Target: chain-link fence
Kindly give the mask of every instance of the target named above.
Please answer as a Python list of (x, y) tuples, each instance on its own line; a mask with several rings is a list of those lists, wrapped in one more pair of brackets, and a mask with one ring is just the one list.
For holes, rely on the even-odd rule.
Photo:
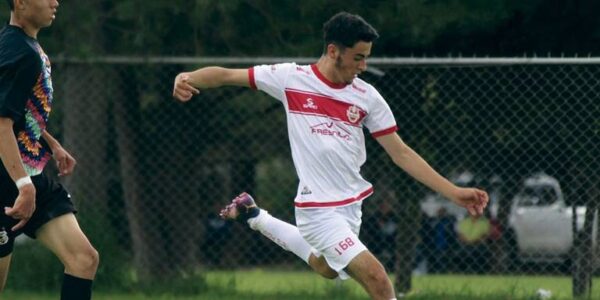
[[(396, 167), (372, 138), (367, 138), (368, 159), (362, 174), (375, 185), (375, 194), (364, 202), (361, 238), (393, 274), (451, 273), (493, 273), (566, 274), (592, 274), (598, 265), (597, 227), (600, 145), (600, 66), (592, 59), (372, 59), (363, 78), (378, 89), (394, 111), (401, 137), (438, 170), (458, 184), (485, 188), (492, 198), (485, 216), (476, 219), (421, 186)], [(54, 62), (55, 108), (50, 127), (79, 161), (77, 172), (67, 183), (79, 208), (79, 218), (104, 260), (118, 260), (133, 268), (140, 278), (164, 276), (199, 267), (233, 269), (259, 265), (304, 268), (301, 261), (246, 226), (224, 222), (218, 218), (219, 209), (242, 190), (254, 195), (259, 205), (277, 217), (293, 223), (293, 203), (297, 181), (289, 149), (283, 105), (258, 91), (231, 87), (204, 91), (187, 104), (178, 103), (171, 98), (173, 79), (178, 72), (194, 69), (201, 63), (245, 67), (260, 63), (279, 62), (283, 59), (174, 59), (138, 60), (111, 58), (88, 62), (63, 60)], [(405, 276), (397, 276), (397, 284), (402, 286)], [(301, 63), (313, 60), (291, 59)]]

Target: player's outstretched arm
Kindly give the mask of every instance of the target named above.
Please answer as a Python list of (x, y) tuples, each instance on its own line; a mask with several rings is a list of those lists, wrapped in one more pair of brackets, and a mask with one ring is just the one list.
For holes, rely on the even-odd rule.
[(390, 134), (378, 137), (377, 140), (396, 164), (415, 179), (459, 205), (466, 208), (470, 214), (477, 215), (482, 213), (488, 202), (488, 194), (484, 191), (474, 188), (462, 188), (455, 185), (442, 176), (437, 172), (418, 154), (414, 150), (404, 143), (397, 133)]
[(201, 89), (215, 88), (228, 85), (235, 86), (250, 87), (249, 75), (247, 69), (233, 69), (218, 67), (205, 67), (192, 72), (184, 72), (177, 75), (174, 82), (173, 97), (181, 101), (189, 101), (193, 95), (198, 94)]

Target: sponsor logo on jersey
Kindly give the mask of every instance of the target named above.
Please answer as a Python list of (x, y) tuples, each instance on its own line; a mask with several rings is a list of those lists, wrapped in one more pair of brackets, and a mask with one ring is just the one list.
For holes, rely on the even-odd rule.
[(303, 108), (311, 109), (316, 110), (318, 109), (318, 106), (315, 104), (313, 99), (311, 98), (307, 98), (306, 100), (306, 104), (303, 105)]
[(335, 122), (325, 122), (315, 125), (311, 126), (311, 133), (326, 136), (331, 136), (335, 137), (340, 138), (347, 141), (351, 140), (351, 133), (346, 129), (341, 126)]

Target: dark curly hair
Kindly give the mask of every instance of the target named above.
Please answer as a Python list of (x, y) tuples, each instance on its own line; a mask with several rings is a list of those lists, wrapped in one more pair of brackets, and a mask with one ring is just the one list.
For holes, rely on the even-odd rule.
[(7, 2), (9, 6), (11, 11), (15, 10), (14, 9), (14, 4), (13, 0), (7, 0)]
[(372, 42), (380, 36), (375, 29), (360, 16), (348, 13), (349, 12), (339, 12), (333, 16), (323, 25), (324, 41), (324, 54), (327, 50), (327, 46), (332, 43), (341, 48), (342, 52), (346, 48), (352, 48), (358, 41), (368, 42)]

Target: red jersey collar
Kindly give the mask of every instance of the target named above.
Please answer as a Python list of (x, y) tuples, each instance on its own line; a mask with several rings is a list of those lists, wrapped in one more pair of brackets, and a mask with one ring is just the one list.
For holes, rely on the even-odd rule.
[(311, 68), (317, 77), (323, 82), (330, 87), (336, 89), (340, 89), (344, 88), (349, 84), (341, 83), (335, 83), (327, 79), (318, 69), (316, 64), (312, 64), (311, 67)]

